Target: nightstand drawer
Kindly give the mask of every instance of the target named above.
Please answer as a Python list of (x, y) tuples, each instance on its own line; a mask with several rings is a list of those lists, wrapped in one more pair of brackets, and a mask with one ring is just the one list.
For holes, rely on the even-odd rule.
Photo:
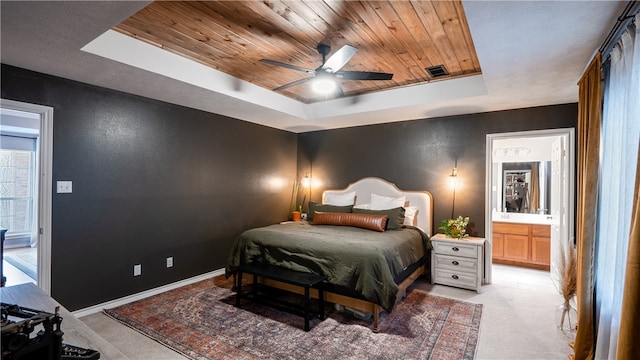
[(458, 242), (460, 243), (442, 242), (433, 242), (433, 251), (437, 254), (441, 254), (457, 256), (463, 257), (476, 258), (477, 256), (478, 246), (471, 244), (465, 244), (463, 239)]
[(435, 269), (435, 274), (433, 274), (435, 282), (436, 283), (464, 288), (476, 289), (477, 274), (473, 273), (467, 273), (449, 270), (447, 269)]
[(440, 254), (435, 253), (433, 259), (435, 262), (434, 266), (439, 269), (448, 269), (454, 271), (459, 271), (474, 274), (477, 272), (478, 262), (477, 258), (467, 258), (456, 256), (452, 256)]

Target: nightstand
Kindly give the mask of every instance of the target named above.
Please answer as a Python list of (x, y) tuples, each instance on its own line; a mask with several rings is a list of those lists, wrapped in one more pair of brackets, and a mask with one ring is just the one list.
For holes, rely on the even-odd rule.
[(474, 290), (479, 292), (482, 284), (484, 257), (484, 238), (471, 237), (467, 237), (460, 240), (446, 237), (444, 234), (435, 234), (431, 239), (433, 248), (431, 266), (432, 284), (441, 284)]

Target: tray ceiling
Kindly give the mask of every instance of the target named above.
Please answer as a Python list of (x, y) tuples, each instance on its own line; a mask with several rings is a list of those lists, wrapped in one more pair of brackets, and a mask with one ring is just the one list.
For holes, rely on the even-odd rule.
[[(398, 87), (479, 74), (481, 71), (461, 1), (268, 1), (253, 1), (153, 2), (114, 27), (116, 31), (190, 59), (235, 77), (269, 90), (311, 76), (306, 73), (259, 62), (260, 59), (268, 59), (315, 70), (323, 61), (316, 47), (320, 42), (332, 46), (330, 55), (344, 45), (355, 46), (359, 51), (341, 70), (386, 72), (394, 74), (392, 80), (372, 81), (339, 80), (345, 96), (359, 95)], [(313, 92), (308, 82), (278, 91), (284, 95), (305, 103), (327, 100)], [(425, 69), (443, 64), (449, 75), (435, 78)]]

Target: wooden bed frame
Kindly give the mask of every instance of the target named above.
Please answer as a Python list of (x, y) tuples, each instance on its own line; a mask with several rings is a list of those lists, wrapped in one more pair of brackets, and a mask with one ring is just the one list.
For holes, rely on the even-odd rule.
[[(419, 209), (416, 215), (417, 224), (427, 235), (431, 236), (433, 232), (433, 200), (431, 194), (426, 191), (402, 191), (394, 184), (380, 178), (367, 177), (351, 184), (344, 189), (336, 190), (326, 190), (323, 194), (323, 202), (327, 194), (343, 194), (356, 191), (356, 205), (368, 204), (372, 194), (395, 198), (405, 196), (407, 202), (404, 206), (415, 206)], [(324, 300), (329, 302), (373, 314), (373, 331), (378, 332), (378, 324), (381, 307), (369, 301), (351, 297), (328, 291), (324, 291)], [(406, 289), (421, 275), (429, 271), (426, 265), (419, 267), (407, 276), (403, 281), (398, 284), (399, 288), (396, 298), (396, 302), (405, 297)], [(269, 279), (258, 279), (262, 284), (300, 294), (304, 294), (304, 288)], [(311, 298), (319, 298), (317, 289), (311, 289)]]
[[(368, 301), (343, 295), (328, 291), (324, 291), (324, 301), (340, 305), (373, 314), (373, 327), (372, 331), (377, 333), (379, 330), (379, 314), (382, 309), (379, 305)], [(399, 289), (397, 295), (397, 301), (404, 298), (407, 288), (422, 274), (427, 270), (422, 265), (413, 272), (398, 285)], [(258, 282), (265, 285), (303, 295), (304, 289), (300, 287), (277, 281), (263, 278), (259, 278)], [(318, 299), (318, 289), (310, 289), (310, 298)]]

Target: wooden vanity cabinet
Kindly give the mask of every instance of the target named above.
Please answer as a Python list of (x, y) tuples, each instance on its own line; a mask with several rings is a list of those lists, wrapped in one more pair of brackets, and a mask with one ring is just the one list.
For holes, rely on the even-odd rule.
[(493, 262), (498, 263), (549, 270), (550, 266), (550, 225), (529, 224), (498, 222), (493, 222), (492, 251)]
[(550, 225), (532, 225), (531, 252), (531, 261), (536, 264), (546, 265), (548, 269), (550, 265)]

